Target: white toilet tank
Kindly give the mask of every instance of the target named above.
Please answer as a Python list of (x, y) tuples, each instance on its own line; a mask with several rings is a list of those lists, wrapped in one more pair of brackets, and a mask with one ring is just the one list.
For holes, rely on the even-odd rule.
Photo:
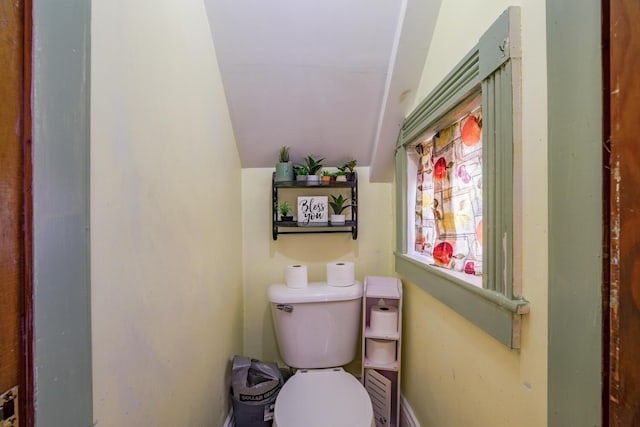
[(323, 283), (310, 283), (306, 288), (298, 289), (290, 288), (284, 285), (270, 285), (269, 290), (269, 297), (280, 354), (284, 362), (291, 367), (303, 369), (335, 367), (344, 365), (352, 361), (356, 354), (360, 325), (361, 301), (363, 290), (362, 284), (357, 281), (354, 285), (346, 287), (333, 287)]

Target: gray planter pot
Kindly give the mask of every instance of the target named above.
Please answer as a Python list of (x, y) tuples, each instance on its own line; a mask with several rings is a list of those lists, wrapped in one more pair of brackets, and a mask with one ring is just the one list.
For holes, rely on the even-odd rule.
[(289, 181), (294, 181), (294, 175), (292, 162), (287, 162), (283, 163), (281, 162), (276, 164), (276, 176), (275, 178), (276, 182)]
[(314, 185), (319, 185), (320, 183), (320, 176), (316, 175), (308, 175), (307, 178), (306, 183), (307, 181), (307, 185), (313, 186)]

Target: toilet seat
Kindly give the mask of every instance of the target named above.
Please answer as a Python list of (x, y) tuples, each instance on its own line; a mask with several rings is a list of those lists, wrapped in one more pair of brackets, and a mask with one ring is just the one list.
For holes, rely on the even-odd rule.
[(340, 368), (330, 368), (314, 370), (301, 370), (288, 380), (280, 391), (276, 400), (274, 415), (274, 427), (369, 427), (373, 425), (373, 413), (372, 406), (369, 396), (364, 387), (357, 379)]

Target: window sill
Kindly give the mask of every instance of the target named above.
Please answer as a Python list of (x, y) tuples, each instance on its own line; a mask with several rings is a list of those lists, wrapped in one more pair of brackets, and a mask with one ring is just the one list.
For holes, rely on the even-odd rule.
[(510, 348), (520, 348), (520, 316), (529, 312), (529, 304), (526, 300), (520, 299), (512, 300), (497, 292), (475, 286), (449, 274), (441, 269), (429, 266), (409, 255), (395, 252), (395, 268), (396, 272), (420, 287), (480, 328)]
[(482, 288), (482, 276), (476, 276), (453, 270), (446, 268), (441, 268), (437, 266), (431, 257), (419, 254), (420, 253), (413, 253), (409, 252), (409, 253), (403, 255), (425, 266), (425, 268), (432, 268), (437, 271), (444, 274), (447, 277), (454, 278), (472, 286), (479, 288)]

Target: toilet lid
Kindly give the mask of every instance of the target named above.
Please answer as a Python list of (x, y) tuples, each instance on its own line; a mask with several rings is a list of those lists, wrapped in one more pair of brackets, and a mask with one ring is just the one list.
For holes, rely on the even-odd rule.
[(284, 384), (276, 400), (274, 415), (275, 423), (280, 427), (371, 427), (373, 414), (371, 401), (368, 394), (363, 386), (356, 378), (339, 368), (333, 369), (309, 370), (300, 370)]

